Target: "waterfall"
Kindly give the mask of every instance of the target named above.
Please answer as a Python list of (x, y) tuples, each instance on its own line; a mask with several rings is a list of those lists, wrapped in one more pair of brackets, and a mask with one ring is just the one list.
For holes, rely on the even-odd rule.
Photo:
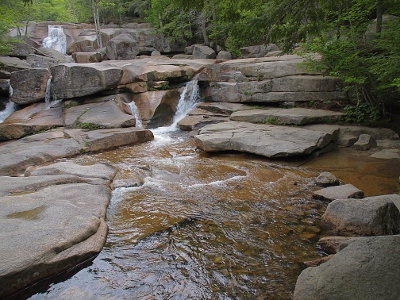
[(15, 103), (10, 100), (6, 105), (5, 109), (2, 111), (0, 111), (0, 123), (3, 123), (7, 117), (11, 115), (15, 110)]
[(43, 41), (42, 45), (46, 48), (50, 48), (58, 51), (64, 54), (66, 54), (67, 42), (66, 35), (65, 35), (62, 26), (50, 25), (48, 27), (48, 35)]
[[(62, 99), (58, 99), (56, 95), (53, 93), (52, 92), (52, 77), (50, 77), (47, 82), (45, 94), (45, 104), (46, 102), (45, 108), (46, 110), (49, 109), (57, 104), (62, 101)], [(51, 99), (53, 99), (52, 103), (51, 100)]]
[(177, 110), (174, 117), (173, 123), (170, 127), (176, 127), (177, 123), (185, 117), (189, 111), (193, 109), (200, 100), (199, 89), (197, 77), (196, 78), (187, 83), (181, 95), (178, 103)]
[(50, 77), (47, 82), (45, 94), (45, 99), (46, 107), (48, 107), (50, 103), (51, 97), (51, 82), (52, 78)]
[(139, 112), (138, 107), (137, 107), (135, 102), (133, 101), (129, 103), (126, 103), (129, 105), (132, 115), (135, 117), (136, 121), (136, 127), (141, 128), (143, 128), (143, 125), (139, 115)]

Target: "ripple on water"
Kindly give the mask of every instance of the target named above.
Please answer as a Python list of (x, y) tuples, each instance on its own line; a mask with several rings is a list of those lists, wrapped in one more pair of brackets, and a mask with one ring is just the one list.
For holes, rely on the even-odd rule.
[(317, 239), (319, 218), (326, 205), (311, 199), (309, 185), (315, 174), (304, 170), (271, 164), (262, 159), (240, 155), (219, 155), (214, 157), (197, 153), (189, 138), (179, 143), (172, 143), (157, 149), (152, 143), (86, 157), (84, 161), (109, 162), (122, 168), (128, 178), (130, 172), (135, 172), (135, 166), (147, 166), (142, 185), (137, 187), (121, 188), (114, 190), (111, 203), (107, 213), (107, 222), (110, 229), (107, 242), (103, 250), (91, 265), (81, 270), (67, 280), (50, 286), (46, 292), (33, 295), (30, 299), (63, 298), (69, 291), (74, 299), (290, 299), (297, 277), (303, 268), (300, 262), (318, 256), (315, 245)]

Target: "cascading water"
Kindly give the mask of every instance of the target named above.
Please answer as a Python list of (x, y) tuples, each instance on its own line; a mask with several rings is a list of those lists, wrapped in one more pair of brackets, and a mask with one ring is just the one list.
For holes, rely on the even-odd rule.
[(42, 43), (43, 47), (53, 49), (58, 51), (64, 54), (66, 54), (67, 42), (66, 36), (61, 26), (53, 25), (49, 25), (48, 28), (48, 36), (44, 39)]
[[(5, 109), (2, 111), (0, 111), (0, 123), (3, 123), (15, 110), (15, 103), (10, 100), (9, 101), (6, 105)], [(13, 94), (13, 89), (10, 84), (9, 89), (9, 97), (11, 100), (11, 98)]]
[[(174, 117), (173, 122), (170, 126), (164, 127), (160, 127), (152, 130), (155, 135), (156, 142), (160, 137), (166, 133), (176, 131), (178, 128), (177, 124), (181, 120), (186, 116), (188, 112), (195, 108), (200, 101), (199, 89), (197, 77), (196, 77), (190, 81), (186, 84), (184, 89), (181, 94), (178, 103), (176, 112)], [(164, 142), (169, 138), (164, 136)]]
[[(45, 94), (45, 100), (46, 106), (45, 104), (45, 109), (49, 109), (57, 104), (62, 101), (62, 99), (58, 99), (54, 93), (52, 95), (52, 78), (50, 77), (47, 82), (47, 84)], [(53, 101), (50, 100), (54, 99), (53, 100)]]
[(135, 117), (136, 121), (136, 127), (139, 128), (143, 128), (143, 125), (139, 115), (139, 112), (138, 107), (137, 107), (135, 102), (133, 101), (127, 104), (129, 105), (132, 115)]

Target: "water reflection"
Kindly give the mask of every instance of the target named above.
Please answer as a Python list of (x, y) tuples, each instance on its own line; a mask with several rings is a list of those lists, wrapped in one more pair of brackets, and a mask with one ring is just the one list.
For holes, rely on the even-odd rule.
[[(238, 154), (229, 154), (210, 156), (197, 152), (191, 139), (181, 133), (172, 133), (180, 135), (161, 145), (155, 142), (77, 158), (80, 163), (106, 162), (118, 166), (121, 170), (118, 180), (122, 184), (114, 192), (107, 216), (109, 235), (104, 249), (91, 265), (83, 269), (67, 280), (50, 286), (46, 292), (33, 295), (31, 299), (265, 299), (290, 299), (297, 277), (303, 268), (301, 262), (318, 256), (315, 245), (319, 231), (319, 219), (326, 205), (311, 199), (310, 192), (312, 181), (316, 174), (302, 169), (274, 164), (261, 159)], [(141, 177), (141, 185), (132, 184), (137, 177)]]

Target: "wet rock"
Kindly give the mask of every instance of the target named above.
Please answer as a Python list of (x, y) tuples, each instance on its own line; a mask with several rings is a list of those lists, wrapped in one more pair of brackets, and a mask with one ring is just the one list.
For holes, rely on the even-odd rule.
[(330, 111), (326, 110), (316, 110), (301, 108), (292, 108), (290, 109), (257, 109), (242, 111), (235, 112), (231, 115), (230, 119), (234, 121), (250, 122), (255, 123), (263, 123), (287, 125), (302, 125), (327, 121), (336, 121), (341, 119), (343, 113)]
[(365, 151), (377, 146), (377, 142), (376, 141), (371, 135), (367, 134), (361, 134), (359, 137), (359, 138), (355, 144), (353, 145), (356, 150), (358, 150)]
[(44, 99), (49, 78), (50, 78), (50, 73), (48, 69), (40, 68), (32, 68), (32, 69), (20, 71), (16, 71), (11, 73), (10, 83), (14, 91), (11, 100), (18, 104), (25, 105), (37, 102)]
[(336, 199), (357, 198), (362, 198), (364, 197), (364, 193), (360, 190), (354, 186), (350, 184), (345, 184), (345, 185), (329, 187), (316, 191), (313, 192), (313, 197), (317, 199), (332, 201)]
[(210, 124), (214, 124), (228, 121), (228, 115), (224, 114), (220, 114), (211, 112), (198, 108), (196, 108), (190, 112), (181, 120), (178, 123), (179, 128), (184, 131), (190, 131), (198, 129), (206, 125)]
[(334, 236), (326, 236), (328, 237), (323, 237), (318, 241), (317, 246), (318, 248), (326, 253), (331, 254), (335, 254), (337, 253), (349, 245), (349, 244), (358, 239), (360, 239), (363, 237), (354, 237)]
[(199, 45), (194, 45), (193, 48), (193, 53), (192, 55), (193, 59), (212, 59), (216, 58), (216, 54), (215, 51), (211, 48), (207, 46)]
[(254, 124), (242, 122), (233, 122), (231, 121), (217, 124), (205, 126), (195, 138), (197, 146), (201, 149), (207, 152), (229, 151), (231, 150), (256, 154), (268, 157), (282, 157), (295, 156), (309, 154), (315, 150), (327, 146), (332, 139), (329, 134), (298, 128), (268, 125)]
[(0, 140), (5, 140), (18, 139), (27, 135), (51, 129), (51, 128), (63, 126), (63, 117), (62, 119), (63, 110), (61, 106), (52, 107), (48, 108), (45, 102), (40, 103), (36, 103), (28, 106), (15, 112), (7, 118), (4, 122), (0, 124)]
[(52, 164), (45, 166), (33, 166), (28, 168), (25, 173), (25, 176), (32, 176), (30, 178), (37, 178), (38, 176), (49, 175), (67, 174), (74, 175), (80, 177), (100, 178), (111, 181), (115, 176), (117, 172), (116, 168), (110, 165), (104, 164), (81, 165), (71, 162), (60, 162)]
[(360, 236), (377, 235), (387, 235), (400, 233), (400, 214), (399, 210), (393, 201), (399, 201), (400, 195), (385, 195), (365, 198), (363, 199), (339, 199), (334, 201), (329, 204), (322, 218), (323, 224), (331, 229), (336, 234), (346, 236), (351, 236), (356, 235)]
[(0, 95), (3, 95), (8, 97), (9, 95), (10, 84), (8, 79), (0, 79)]
[(367, 300), (384, 299), (393, 300), (397, 299), (400, 294), (400, 285), (392, 283), (400, 281), (400, 275), (398, 271), (398, 267), (400, 263), (400, 257), (397, 249), (400, 242), (400, 236), (367, 237), (353, 242), (326, 262), (317, 267), (307, 268), (300, 275), (297, 281), (293, 297), (294, 300), (303, 300), (316, 299), (324, 300), (333, 299), (363, 299)]
[(329, 172), (322, 172), (319, 176), (315, 178), (315, 182), (317, 186), (326, 187), (332, 186), (336, 186), (340, 184), (339, 180), (331, 173)]

